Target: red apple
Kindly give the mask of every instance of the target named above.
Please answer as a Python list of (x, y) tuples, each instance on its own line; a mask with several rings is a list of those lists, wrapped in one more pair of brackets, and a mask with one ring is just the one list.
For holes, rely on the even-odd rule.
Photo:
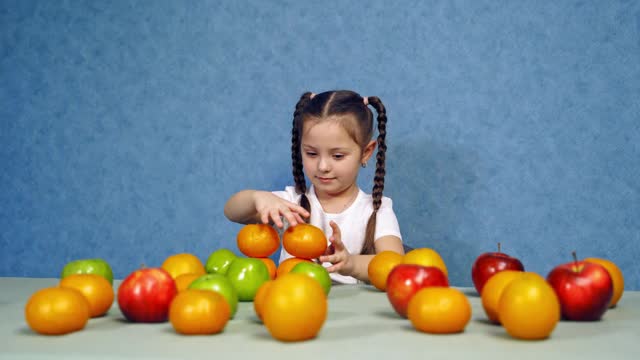
[(417, 291), (423, 288), (431, 286), (442, 286), (449, 287), (447, 277), (440, 268), (429, 266), (424, 266), (412, 264), (400, 264), (395, 266), (388, 276), (386, 286), (386, 290), (389, 301), (396, 312), (402, 317), (407, 318), (407, 310), (409, 301)]
[(501, 271), (507, 270), (524, 271), (524, 265), (516, 258), (510, 256), (500, 251), (500, 243), (498, 243), (498, 252), (492, 252), (484, 253), (477, 257), (472, 267), (472, 279), (477, 292), (481, 295), (484, 285), (492, 276)]
[(606, 310), (613, 295), (613, 282), (606, 268), (599, 264), (582, 261), (578, 261), (573, 252), (575, 261), (557, 266), (547, 275), (547, 280), (554, 289), (559, 298), (563, 318), (576, 321), (592, 321), (599, 320)]
[(169, 273), (161, 268), (144, 268), (135, 271), (126, 277), (118, 288), (118, 294), (117, 298), (120, 309), (127, 320), (134, 322), (162, 322), (167, 321), (171, 302), (177, 293), (177, 288), (175, 282)]

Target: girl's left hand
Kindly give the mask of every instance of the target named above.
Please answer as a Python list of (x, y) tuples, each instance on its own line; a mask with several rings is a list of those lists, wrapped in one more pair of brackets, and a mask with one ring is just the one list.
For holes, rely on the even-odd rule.
[(324, 256), (319, 257), (320, 262), (329, 262), (333, 265), (329, 267), (326, 270), (331, 273), (336, 272), (349, 277), (352, 271), (353, 263), (352, 256), (346, 248), (341, 240), (341, 233), (337, 224), (333, 220), (330, 223), (333, 233), (329, 240), (331, 242), (333, 249), (333, 253), (328, 253), (331, 250), (328, 248)]

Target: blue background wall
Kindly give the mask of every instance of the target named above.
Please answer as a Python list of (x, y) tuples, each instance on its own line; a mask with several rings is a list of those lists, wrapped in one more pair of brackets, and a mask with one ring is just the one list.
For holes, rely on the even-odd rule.
[[(0, 276), (56, 276), (68, 260), (101, 256), (111, 262), (117, 277), (123, 277), (142, 263), (159, 266), (165, 257), (176, 252), (192, 252), (204, 261), (211, 251), (224, 246), (236, 250), (235, 235), (241, 227), (224, 219), (223, 204), (231, 194), (243, 188), (280, 189), (291, 183), (289, 146), (292, 110), (301, 92), (344, 88), (380, 97), (388, 109), (388, 168), (385, 194), (393, 198), (405, 240), (412, 247), (431, 247), (443, 254), (454, 285), (471, 285), (470, 268), (475, 257), (502, 242), (504, 251), (520, 258), (527, 269), (546, 275), (554, 265), (570, 261), (572, 249), (581, 257), (607, 257), (622, 266), (629, 288), (640, 290), (640, 79), (640, 2), (634, 1), (409, 1), (396, 2), (202, 1), (0, 1)], [(370, 192), (372, 168), (367, 168), (359, 181)]]

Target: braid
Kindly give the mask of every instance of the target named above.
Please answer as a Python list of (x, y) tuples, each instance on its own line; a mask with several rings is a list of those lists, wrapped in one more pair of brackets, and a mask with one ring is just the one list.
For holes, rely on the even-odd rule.
[(296, 193), (301, 194), (300, 205), (308, 211), (310, 212), (310, 204), (306, 194), (307, 189), (303, 171), (301, 151), (301, 134), (298, 132), (301, 127), (303, 109), (304, 109), (311, 99), (312, 92), (306, 92), (300, 98), (296, 105), (294, 113), (292, 131), (292, 145), (291, 149), (292, 153), (292, 171), (295, 184)]
[(375, 254), (374, 239), (376, 225), (377, 213), (381, 205), (384, 187), (385, 167), (386, 152), (387, 148), (385, 139), (386, 135), (386, 125), (387, 121), (386, 110), (379, 97), (368, 97), (368, 101), (376, 110), (378, 114), (377, 120), (378, 124), (378, 133), (377, 144), (378, 150), (376, 158), (376, 169), (374, 177), (374, 184), (372, 192), (373, 204), (373, 212), (370, 217), (367, 224), (365, 239), (361, 254)]

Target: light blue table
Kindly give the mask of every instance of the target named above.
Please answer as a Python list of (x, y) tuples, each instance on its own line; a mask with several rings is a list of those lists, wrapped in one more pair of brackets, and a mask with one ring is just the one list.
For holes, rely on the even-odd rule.
[(83, 331), (55, 337), (37, 335), (29, 329), (24, 319), (24, 306), (30, 295), (38, 289), (58, 284), (56, 279), (16, 278), (0, 278), (0, 359), (209, 359), (213, 360), (250, 359), (294, 359), (298, 360), (317, 359), (507, 359), (515, 360), (532, 359), (640, 359), (640, 292), (626, 292), (617, 308), (607, 312), (602, 321), (588, 323), (560, 322), (549, 339), (535, 342), (520, 341), (510, 338), (502, 327), (487, 323), (479, 298), (472, 289), (462, 288), (471, 300), (473, 316), (464, 333), (452, 335), (430, 335), (415, 331), (408, 320), (399, 318), (393, 311), (384, 293), (379, 292), (370, 286), (334, 286), (329, 298), (329, 316), (317, 339), (300, 343), (281, 343), (271, 338), (266, 329), (255, 317), (252, 303), (241, 303), (235, 318), (228, 323), (223, 333), (211, 336), (178, 336), (169, 323), (157, 324), (130, 324), (125, 321), (116, 303), (105, 317), (91, 319)]

